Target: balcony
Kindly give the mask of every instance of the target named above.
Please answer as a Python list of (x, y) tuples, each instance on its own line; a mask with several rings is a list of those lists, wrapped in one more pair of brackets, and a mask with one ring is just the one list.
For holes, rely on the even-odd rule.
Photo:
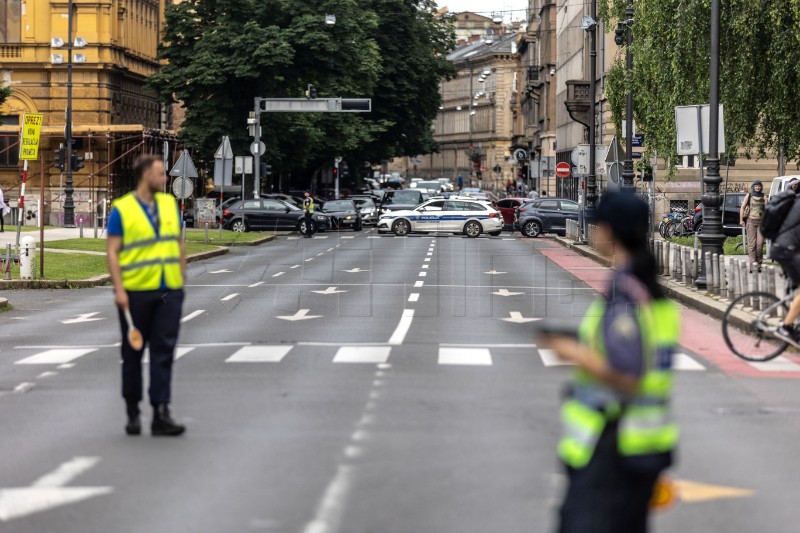
[(589, 126), (590, 90), (590, 82), (587, 80), (566, 80), (567, 90), (567, 96), (565, 105), (571, 118), (587, 127)]

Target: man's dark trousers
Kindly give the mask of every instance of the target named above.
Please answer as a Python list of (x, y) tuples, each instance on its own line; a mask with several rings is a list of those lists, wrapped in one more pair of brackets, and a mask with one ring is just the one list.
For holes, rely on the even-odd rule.
[(306, 229), (305, 236), (310, 236), (314, 233), (316, 228), (312, 213), (306, 211), (304, 218)]
[[(129, 307), (134, 324), (140, 331), (143, 337), (145, 346), (149, 347), (150, 367), (150, 380), (149, 395), (151, 405), (169, 404), (171, 399), (171, 389), (172, 367), (179, 330), (184, 294), (183, 290), (157, 290), (155, 291), (128, 291)], [(122, 395), (128, 405), (137, 404), (142, 400), (142, 361), (143, 351), (134, 351), (127, 341), (127, 326), (123, 313), (119, 313), (122, 332)]]

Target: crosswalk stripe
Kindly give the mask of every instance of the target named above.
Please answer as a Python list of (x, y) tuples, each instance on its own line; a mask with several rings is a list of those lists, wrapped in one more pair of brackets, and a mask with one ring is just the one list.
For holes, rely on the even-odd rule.
[(341, 346), (333, 359), (333, 363), (371, 363), (375, 364), (387, 362), (392, 348), (388, 346)]
[(280, 362), (288, 353), (292, 348), (292, 346), (280, 345), (263, 345), (259, 346), (246, 346), (241, 348), (224, 361), (230, 363), (237, 362)]
[(706, 370), (705, 366), (695, 360), (685, 353), (675, 353), (673, 360), (673, 370), (699, 371)]
[(438, 365), (455, 365), (478, 366), (488, 366), (492, 365), (492, 358), (490, 350), (486, 348), (465, 348), (439, 347)]
[(15, 362), (15, 364), (26, 365), (53, 364), (62, 364), (70, 362), (89, 353), (96, 351), (96, 349), (50, 349), (20, 360)]
[(780, 356), (767, 362), (749, 362), (750, 365), (760, 371), (769, 372), (800, 372), (800, 366), (784, 356)]
[(559, 366), (567, 366), (574, 364), (566, 361), (565, 361), (558, 357), (555, 351), (550, 349), (542, 349), (538, 349), (540, 358), (542, 362), (546, 367)]
[[(178, 360), (188, 353), (194, 350), (194, 347), (178, 347), (175, 351), (174, 360)], [(149, 364), (150, 360), (149, 353), (149, 348), (146, 348), (142, 359), (142, 363)]]

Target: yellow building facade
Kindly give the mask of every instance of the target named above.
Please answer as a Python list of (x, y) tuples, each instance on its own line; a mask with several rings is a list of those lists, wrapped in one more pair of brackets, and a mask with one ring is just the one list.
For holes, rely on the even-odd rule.
[[(76, 139), (75, 152), (86, 159), (84, 168), (74, 173), (76, 220), (90, 226), (91, 213), (101, 211), (101, 205), (108, 194), (120, 193), (130, 186), (126, 172), (133, 157), (143, 152), (161, 152), (164, 139), (176, 143), (169, 131), (169, 108), (159, 105), (154, 93), (147, 90), (145, 81), (161, 67), (156, 57), (161, 35), (166, 0), (73, 0), (73, 38), (81, 37), (87, 45), (74, 51), (85, 56), (85, 61), (73, 66), (73, 134)], [(12, 87), (12, 94), (0, 108), (0, 184), (7, 200), (14, 201), (19, 191), (18, 137), (21, 115), (27, 111), (44, 114), (40, 160), (30, 166), (27, 206), (37, 209), (41, 178), (45, 187), (44, 206), (46, 221), (58, 225), (61, 215), (63, 175), (54, 167), (55, 151), (64, 140), (67, 100), (66, 46), (59, 49), (50, 47), (52, 38), (61, 38), (66, 44), (68, 31), (68, 2), (64, 0), (0, 0), (0, 84)], [(52, 54), (61, 54), (65, 63), (58, 64), (51, 61)]]

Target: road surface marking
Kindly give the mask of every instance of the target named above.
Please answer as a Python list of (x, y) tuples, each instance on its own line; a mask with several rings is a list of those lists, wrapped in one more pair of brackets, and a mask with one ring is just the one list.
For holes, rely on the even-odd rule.
[(251, 288), (259, 286), (265, 283), (264, 281), (261, 281), (257, 282), (248, 286), (249, 287)]
[(433, 255), (433, 254), (432, 252), (428, 252), (426, 255), (429, 257)]
[(380, 236), (367, 236), (368, 239), (379, 239), (382, 237)]
[(205, 312), (205, 310), (197, 310), (183, 317), (180, 322), (183, 324), (199, 316)]
[(232, 299), (237, 297), (240, 294), (238, 293), (233, 293), (221, 298), (221, 301), (228, 301)]
[(427, 257), (423, 260), (426, 262), (430, 262), (432, 260), (428, 257)]
[(356, 237), (354, 236), (342, 236), (339, 238), (344, 239), (353, 239)]
[[(178, 360), (188, 353), (194, 350), (196, 347), (186, 347), (182, 346), (176, 348), (174, 356), (174, 360)], [(142, 360), (143, 364), (150, 364), (149, 348), (146, 348), (143, 355)]]
[(546, 367), (559, 366), (570, 366), (574, 364), (564, 360), (559, 357), (554, 350), (539, 348), (538, 351), (540, 358), (542, 362)]
[(498, 275), (505, 274), (508, 272), (497, 271), (493, 269), (494, 270), (492, 270), (485, 272), (484, 273), (484, 274), (493, 275)]
[(329, 237), (327, 236), (314, 236), (311, 238), (316, 239), (326, 239)]
[(320, 252), (322, 253), (318, 253), (317, 256), (321, 256), (324, 255), (324, 252)]
[(35, 387), (35, 383), (28, 382), (24, 382), (14, 387), (13, 392), (18, 393), (23, 393), (27, 392)]
[(361, 447), (353, 445), (348, 445), (344, 451), (344, 455), (349, 458), (352, 459), (360, 457), (364, 453)]
[(389, 369), (393, 366), (389, 363), (384, 363), (382, 364), (378, 364), (378, 368), (384, 370)]
[(371, 270), (367, 270), (361, 269), (358, 267), (354, 267), (354, 268), (347, 270), (342, 270), (343, 272), (352, 273), (368, 272)]
[(76, 365), (73, 363), (63, 363), (65, 364), (58, 365), (57, 368), (60, 369), (69, 369), (74, 367)]
[(675, 370), (698, 371), (706, 370), (705, 366), (704, 366), (688, 355), (684, 353), (676, 353), (674, 355), (672, 368)]
[(431, 265), (425, 264), (424, 264), (420, 267), (423, 269), (429, 269), (429, 266)]
[(234, 346), (248, 346), (252, 344), (251, 342), (211, 342), (209, 343), (188, 343), (179, 345), (179, 349), (186, 347), (187, 348), (217, 347)]
[(31, 487), (59, 487), (64, 486), (83, 473), (96, 465), (100, 461), (99, 457), (76, 457), (71, 460), (63, 463), (54, 470), (38, 479), (32, 483)]
[(333, 363), (369, 363), (373, 364), (384, 363), (388, 360), (392, 348), (388, 346), (353, 346), (342, 346), (337, 352), (333, 359)]
[(305, 259), (306, 262), (312, 261), (314, 259), (313, 257), (311, 258)]
[(296, 236), (289, 236), (288, 238), (287, 236), (287, 240), (296, 240), (300, 238)]
[(335, 286), (329, 286), (327, 289), (323, 290), (314, 290), (310, 292), (312, 292), (325, 295), (341, 293), (348, 292), (347, 290), (340, 290)]
[(58, 375), (58, 372), (48, 371), (47, 371), (40, 373), (37, 377), (37, 379), (42, 379), (47, 378)]
[(498, 289), (498, 291), (492, 293), (492, 294), (506, 297), (511, 296), (522, 295), (526, 293), (522, 292), (511, 292), (507, 289), (503, 288), (504, 289)]
[(95, 349), (52, 349), (31, 356), (18, 361), (14, 364), (27, 365), (52, 364), (59, 364), (68, 363), (82, 356), (95, 351)]
[(425, 277), (427, 276), (427, 272), (421, 271), (420, 273), (419, 271), (418, 277)]
[(335, 533), (339, 531), (346, 501), (352, 486), (352, 465), (340, 464), (334, 477), (329, 484), (322, 498), (317, 507), (314, 519), (306, 524), (302, 533)]
[(297, 264), (292, 266), (291, 265), (290, 269), (295, 269), (300, 267), (302, 265), (298, 264)]
[(440, 347), (448, 347), (487, 348), (519, 348), (532, 349), (538, 346), (535, 344), (512, 344), (508, 343), (504, 344), (500, 343), (492, 344), (488, 344), (450, 343), (440, 343)]
[(409, 296), (408, 301), (411, 302), (417, 302), (419, 299), (420, 294), (418, 293), (411, 293)]
[(260, 345), (258, 346), (246, 346), (241, 348), (225, 360), (226, 363), (253, 362), (280, 362), (288, 353), (292, 348), (292, 346), (282, 345)]
[(388, 342), (389, 345), (400, 345), (402, 344), (409, 329), (412, 323), (414, 315), (414, 309), (404, 309), (399, 322)]
[(514, 238), (504, 238), (501, 240), (510, 241), (517, 240)]
[(296, 321), (312, 319), (319, 318), (323, 315), (308, 315), (309, 309), (300, 309), (293, 315), (288, 315), (276, 316), (276, 318), (289, 321)]
[(541, 320), (541, 318), (528, 318), (522, 316), (521, 312), (516, 311), (512, 311), (508, 313), (510, 316), (506, 318), (500, 318), (500, 320), (518, 324), (531, 322)]
[(217, 270), (208, 272), (212, 274), (227, 273), (231, 273), (232, 271), (228, 269), (221, 269)]
[(467, 348), (439, 347), (438, 364), (443, 365), (457, 365), (480, 366), (488, 366), (492, 365), (492, 358), (490, 350), (485, 348)]
[(74, 318), (60, 321), (63, 324), (72, 324), (89, 322), (103, 320), (105, 319), (101, 317), (95, 318), (91, 318), (100, 313), (98, 312), (94, 312), (92, 313), (81, 314)]
[(419, 288), (423, 286), (425, 281), (419, 280), (415, 282), (413, 286), (415, 287), (413, 288)]
[(329, 252), (334, 250), (333, 246), (332, 248), (328, 248), (327, 251)]
[(771, 372), (796, 372), (800, 371), (800, 366), (784, 356), (780, 356), (769, 361), (763, 362), (747, 362), (753, 367), (760, 371)]
[(271, 277), (276, 278), (274, 277), (279, 277), (285, 274), (285, 273), (283, 270), (272, 275)]

